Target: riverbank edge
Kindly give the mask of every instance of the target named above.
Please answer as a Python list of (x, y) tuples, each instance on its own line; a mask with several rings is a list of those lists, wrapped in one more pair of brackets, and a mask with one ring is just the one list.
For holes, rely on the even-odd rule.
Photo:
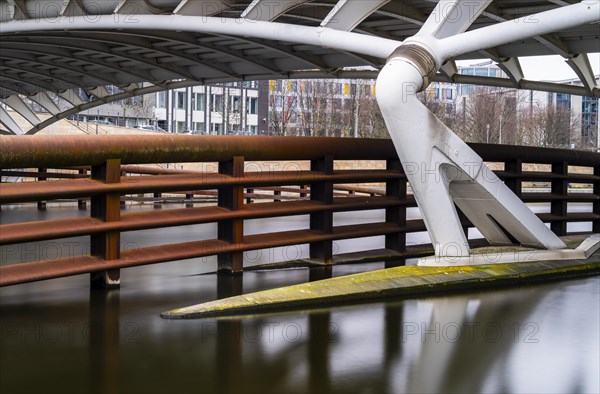
[(600, 274), (600, 251), (585, 260), (568, 260), (451, 267), (404, 266), (360, 273), (236, 296), (160, 313), (162, 318), (171, 319), (209, 318), (286, 311), (303, 308), (318, 307), (369, 301), (393, 297), (405, 298), (430, 294), (479, 288), (491, 288), (514, 285), (519, 285), (553, 279), (562, 279)]

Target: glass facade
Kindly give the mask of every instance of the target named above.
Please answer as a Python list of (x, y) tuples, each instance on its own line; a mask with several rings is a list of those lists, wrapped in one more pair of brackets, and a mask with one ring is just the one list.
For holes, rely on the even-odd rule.
[(582, 137), (586, 140), (594, 139), (593, 138), (598, 130), (598, 115), (599, 99), (587, 96), (582, 97)]

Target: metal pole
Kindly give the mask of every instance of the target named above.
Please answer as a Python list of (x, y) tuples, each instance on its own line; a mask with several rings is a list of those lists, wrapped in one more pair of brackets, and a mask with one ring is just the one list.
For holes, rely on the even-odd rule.
[(96, 123), (96, 135), (98, 135), (98, 131), (99, 113), (101, 111), (97, 110)]
[(489, 143), (489, 134), (490, 126), (488, 123), (486, 126), (486, 143), (490, 144)]
[(503, 143), (502, 142), (502, 123), (503, 117), (501, 114), (499, 117), (499, 144)]
[(360, 100), (360, 86), (357, 80), (357, 83), (355, 84), (356, 88), (354, 112), (354, 138), (358, 138), (358, 108)]

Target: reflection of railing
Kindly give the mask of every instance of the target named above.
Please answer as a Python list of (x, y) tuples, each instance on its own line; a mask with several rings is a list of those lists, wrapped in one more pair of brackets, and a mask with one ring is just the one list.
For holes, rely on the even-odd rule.
[[(0, 190), (0, 203), (4, 204), (62, 199), (91, 198), (91, 217), (1, 225), (0, 244), (4, 245), (85, 235), (91, 236), (91, 255), (10, 265), (0, 268), (0, 286), (90, 272), (101, 272), (114, 280), (120, 268), (213, 255), (218, 255), (220, 272), (241, 272), (243, 251), (310, 243), (310, 258), (326, 263), (332, 261), (332, 241), (383, 235), (390, 255), (407, 255), (406, 234), (426, 230), (422, 220), (406, 220), (406, 208), (415, 205), (413, 196), (407, 194), (406, 178), (391, 142), (387, 140), (371, 140), (283, 137), (163, 136), (70, 136), (0, 137), (2, 149), (0, 168), (60, 168), (77, 166), (79, 173), (58, 175), (41, 171), (36, 174), (39, 178), (61, 177), (71, 179), (3, 184)], [(593, 232), (600, 232), (600, 155), (594, 153), (524, 147), (506, 147), (494, 145), (472, 145), (485, 161), (504, 163), (504, 170), (497, 173), (525, 202), (550, 202), (551, 212), (538, 215), (559, 235), (566, 235), (568, 222), (592, 222)], [(218, 223), (218, 235), (216, 239), (126, 250), (120, 250), (120, 232), (214, 222)], [(218, 205), (121, 214), (120, 197), (150, 193), (179, 193), (187, 195), (215, 190)], [(244, 220), (282, 216), (311, 215), (308, 229), (244, 236)], [(385, 209), (386, 222), (347, 226), (333, 226), (333, 212)], [(131, 165), (168, 162), (218, 162), (217, 173), (174, 171), (155, 168), (142, 176), (142, 168)], [(298, 190), (298, 196), (310, 195), (310, 200), (284, 201), (258, 204), (244, 203), (257, 188), (270, 188), (275, 192)], [(310, 161), (310, 170), (278, 171), (244, 171), (245, 161)], [(385, 195), (358, 196), (350, 194), (334, 195), (334, 185), (342, 188), (361, 183), (385, 183)], [(335, 170), (334, 160), (387, 160), (387, 169)], [(551, 193), (522, 193), (521, 183), (528, 181), (550, 182)], [(568, 213), (568, 204), (572, 202), (593, 203), (593, 212)], [(551, 164), (552, 172), (523, 172), (523, 163)], [(568, 193), (568, 183), (593, 184), (593, 193)], [(569, 165), (587, 167), (587, 173), (569, 173)], [(91, 179), (86, 178), (81, 166), (91, 166)], [(274, 194), (273, 200), (284, 200), (281, 195)], [(310, 184), (309, 188), (294, 188)], [(2, 175), (15, 173), (5, 170)], [(465, 228), (471, 224), (464, 220)]]

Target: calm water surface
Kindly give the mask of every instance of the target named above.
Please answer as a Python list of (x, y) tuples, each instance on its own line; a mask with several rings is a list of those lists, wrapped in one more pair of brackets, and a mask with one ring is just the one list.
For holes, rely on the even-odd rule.
[[(306, 269), (246, 272), (243, 277), (220, 279), (211, 273), (215, 263), (208, 258), (122, 270), (122, 289), (110, 292), (90, 292), (86, 275), (0, 289), (0, 392), (89, 393), (99, 392), (180, 393), (217, 392), (272, 393), (426, 393), (445, 392), (600, 393), (600, 278), (594, 277), (490, 291), (412, 299), (241, 318), (174, 321), (159, 318), (162, 311), (236, 294), (262, 290), (329, 276), (336, 276), (385, 267), (384, 263), (335, 266), (331, 272)], [(212, 227), (189, 226), (189, 228), (131, 234), (128, 242), (147, 245), (214, 237)], [(66, 242), (81, 242), (80, 248), (85, 249), (85, 238), (30, 245), (23, 249), (2, 249), (2, 264), (8, 264), (26, 254), (31, 261), (55, 248), (55, 253), (66, 254)], [(34, 210), (2, 211), (2, 223), (48, 216), (74, 215), (71, 209), (38, 213)], [(252, 263), (268, 261), (293, 250), (277, 250), (245, 256)], [(369, 215), (335, 219), (345, 223), (369, 221)], [(275, 224), (265, 221), (253, 223), (258, 230)], [(302, 226), (301, 218), (283, 226)], [(340, 251), (353, 247), (349, 244), (339, 244)], [(303, 255), (302, 247), (293, 252)]]

